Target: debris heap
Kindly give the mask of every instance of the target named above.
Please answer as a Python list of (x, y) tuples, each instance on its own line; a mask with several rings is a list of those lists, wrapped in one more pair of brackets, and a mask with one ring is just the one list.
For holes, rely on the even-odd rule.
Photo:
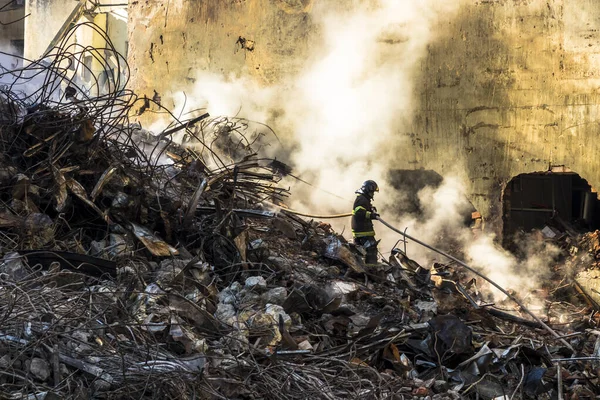
[[(359, 251), (322, 223), (264, 209), (265, 204), (281, 204), (288, 192), (278, 186), (277, 163), (256, 156), (255, 139), (242, 121), (200, 115), (188, 121), (179, 121), (157, 136), (129, 123), (128, 116), (157, 105), (124, 89), (127, 84), (114, 77), (111, 90), (81, 87), (69, 74), (70, 66), (97, 50), (68, 45), (69, 32), (64, 42), (42, 61), (18, 70), (0, 70), (0, 82), (11, 81), (0, 90), (0, 245), (0, 397), (10, 399), (164, 398), (237, 399), (386, 399), (423, 398), (436, 399), (591, 398), (599, 394), (596, 369), (600, 354), (600, 337), (589, 307), (562, 302), (560, 315), (547, 312), (546, 322), (562, 332), (569, 348), (528, 319), (485, 303), (473, 279), (452, 265), (437, 263), (425, 269), (397, 248), (382, 265), (367, 268), (360, 260)], [(105, 49), (124, 64), (114, 49)]]

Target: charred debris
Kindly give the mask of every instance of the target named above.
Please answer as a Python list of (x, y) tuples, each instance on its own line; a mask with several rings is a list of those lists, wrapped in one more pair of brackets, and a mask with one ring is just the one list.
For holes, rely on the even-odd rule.
[[(600, 337), (594, 288), (579, 284), (570, 271), (596, 271), (600, 250), (597, 232), (582, 236), (555, 231), (552, 240), (563, 248), (568, 267), (557, 268), (548, 286), (541, 318), (558, 333), (558, 339), (511, 304), (492, 304), (480, 282), (454, 263), (421, 266), (397, 248), (379, 267), (365, 267), (355, 249), (326, 224), (263, 208), (265, 204), (281, 204), (289, 192), (277, 185), (283, 163), (257, 158), (254, 137), (243, 120), (210, 117), (205, 114), (183, 121), (173, 118), (174, 124), (157, 135), (129, 123), (128, 117), (154, 105), (150, 100), (137, 98), (107, 65), (110, 54), (124, 71), (127, 65), (114, 49), (91, 49), (68, 43), (71, 32), (47, 57), (21, 68), (0, 70), (0, 182), (0, 397), (4, 399), (352, 399), (579, 399), (599, 396)], [(107, 67), (91, 87), (84, 87), (68, 76), (73, 64), (90, 55)]]

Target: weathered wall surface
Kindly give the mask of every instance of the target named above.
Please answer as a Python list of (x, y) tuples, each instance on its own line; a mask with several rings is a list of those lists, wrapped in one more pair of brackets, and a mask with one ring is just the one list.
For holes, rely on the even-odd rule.
[(24, 34), (24, 23), (23, 18), (25, 14), (25, 7), (13, 4), (9, 5), (7, 4), (12, 2), (9, 0), (0, 0), (0, 6), (3, 10), (0, 14), (0, 44), (5, 51), (7, 46), (9, 46), (14, 40), (23, 40)]
[(107, 15), (107, 32), (112, 41), (112, 43), (117, 51), (125, 57), (127, 57), (128, 51), (127, 47), (128, 37), (127, 16), (125, 11), (116, 10)]
[(32, 60), (36, 60), (42, 56), (47, 49), (49, 45), (74, 9), (78, 6), (79, 1), (67, 0), (26, 0), (26, 13), (28, 16), (25, 20), (25, 58)]
[[(456, 15), (441, 17), (435, 30), (437, 39), (431, 42), (416, 74), (414, 99), (417, 105), (411, 128), (399, 128), (398, 141), (404, 145), (398, 151), (397, 164), (389, 168), (425, 168), (443, 172), (456, 167), (464, 171), (469, 183), (468, 196), (493, 229), (499, 231), (501, 227), (501, 196), (503, 188), (512, 177), (521, 173), (547, 170), (554, 165), (563, 165), (578, 173), (596, 188), (600, 187), (599, 141), (600, 83), (600, 3), (592, 0), (488, 0), (464, 2)], [(266, 86), (276, 82), (284, 75), (297, 73), (319, 33), (314, 28), (312, 1), (257, 0), (195, 1), (178, 0), (169, 2), (135, 1), (130, 4), (130, 58), (134, 89), (151, 96), (153, 89), (163, 94), (193, 83), (196, 69), (249, 76)], [(254, 51), (242, 51), (235, 42), (240, 36), (255, 41)]]
[[(310, 34), (314, 29), (310, 16), (313, 0), (286, 1), (282, 0), (216, 0), (204, 1), (174, 0), (169, 2), (155, 1), (131, 1), (129, 9), (129, 60), (132, 71), (132, 86), (151, 98), (154, 90), (163, 95), (186, 88), (195, 82), (198, 70), (206, 70), (227, 75), (247, 75), (266, 86), (278, 81), (282, 75), (295, 72), (303, 65), (310, 41)], [(241, 37), (247, 40), (246, 45), (253, 50), (243, 49), (237, 39)]]
[(430, 45), (420, 76), (419, 89), (420, 108), (413, 127), (416, 163), (442, 172), (456, 163), (463, 166), (470, 180), (470, 197), (475, 206), (498, 231), (501, 212), (501, 192), (511, 178), (522, 173), (547, 170), (553, 165), (563, 165), (578, 173), (595, 188), (600, 187), (600, 164), (597, 157), (600, 146), (598, 139), (600, 103), (600, 44), (598, 38), (600, 3), (588, 0), (550, 1), (524, 0), (502, 0), (476, 3), (463, 7), (457, 17), (449, 21), (440, 21), (440, 39)]

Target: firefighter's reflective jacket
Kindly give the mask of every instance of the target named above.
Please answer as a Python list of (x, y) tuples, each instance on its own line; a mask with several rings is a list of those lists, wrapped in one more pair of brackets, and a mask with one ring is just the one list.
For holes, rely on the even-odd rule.
[(351, 225), (352, 229), (353, 237), (357, 238), (362, 237), (375, 236), (375, 234), (371, 216), (373, 209), (370, 199), (366, 195), (361, 193), (362, 194), (358, 194), (354, 202)]

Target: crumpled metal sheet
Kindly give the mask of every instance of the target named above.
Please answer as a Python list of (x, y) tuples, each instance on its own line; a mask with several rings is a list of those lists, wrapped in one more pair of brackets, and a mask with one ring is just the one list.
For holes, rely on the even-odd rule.
[(325, 290), (313, 285), (304, 285), (293, 289), (288, 296), (283, 305), (284, 310), (288, 313), (295, 312), (301, 314), (316, 311), (329, 313), (339, 308), (342, 298), (341, 296), (332, 296)]
[(156, 236), (147, 228), (132, 222), (130, 222), (129, 225), (132, 232), (144, 245), (153, 255), (161, 257), (165, 257), (177, 255), (179, 254), (179, 251), (161, 239)]
[(468, 359), (459, 364), (459, 367), (466, 369), (470, 373), (474, 375), (479, 376), (484, 373), (488, 371), (490, 363), (496, 358), (495, 353), (489, 348), (486, 342), (480, 349), (477, 353)]
[(472, 332), (470, 328), (457, 317), (453, 315), (439, 315), (432, 319), (429, 323), (433, 331), (432, 333), (438, 338), (438, 344), (441, 344), (442, 349), (438, 349), (438, 354), (444, 354), (447, 350), (457, 354), (471, 353), (472, 349)]
[(356, 256), (350, 249), (347, 245), (344, 245), (338, 237), (334, 236), (330, 236), (323, 239), (326, 245), (325, 251), (323, 255), (324, 257), (340, 261), (353, 270), (358, 273), (364, 273), (365, 271), (359, 260)]
[(544, 376), (547, 370), (546, 368), (538, 367), (533, 367), (526, 375), (524, 379), (523, 386), (524, 392), (528, 395), (532, 397), (548, 392), (552, 387), (549, 383), (544, 381)]
[(67, 185), (65, 177), (63, 173), (56, 167), (52, 164), (51, 168), (54, 178), (56, 185), (56, 189), (54, 195), (56, 203), (55, 207), (56, 211), (61, 212), (65, 208), (66, 202), (68, 198), (67, 189)]
[(105, 170), (98, 180), (92, 191), (90, 195), (91, 201), (95, 201), (96, 197), (101, 193), (103, 188), (106, 184), (112, 177), (117, 170), (117, 167), (111, 166)]

